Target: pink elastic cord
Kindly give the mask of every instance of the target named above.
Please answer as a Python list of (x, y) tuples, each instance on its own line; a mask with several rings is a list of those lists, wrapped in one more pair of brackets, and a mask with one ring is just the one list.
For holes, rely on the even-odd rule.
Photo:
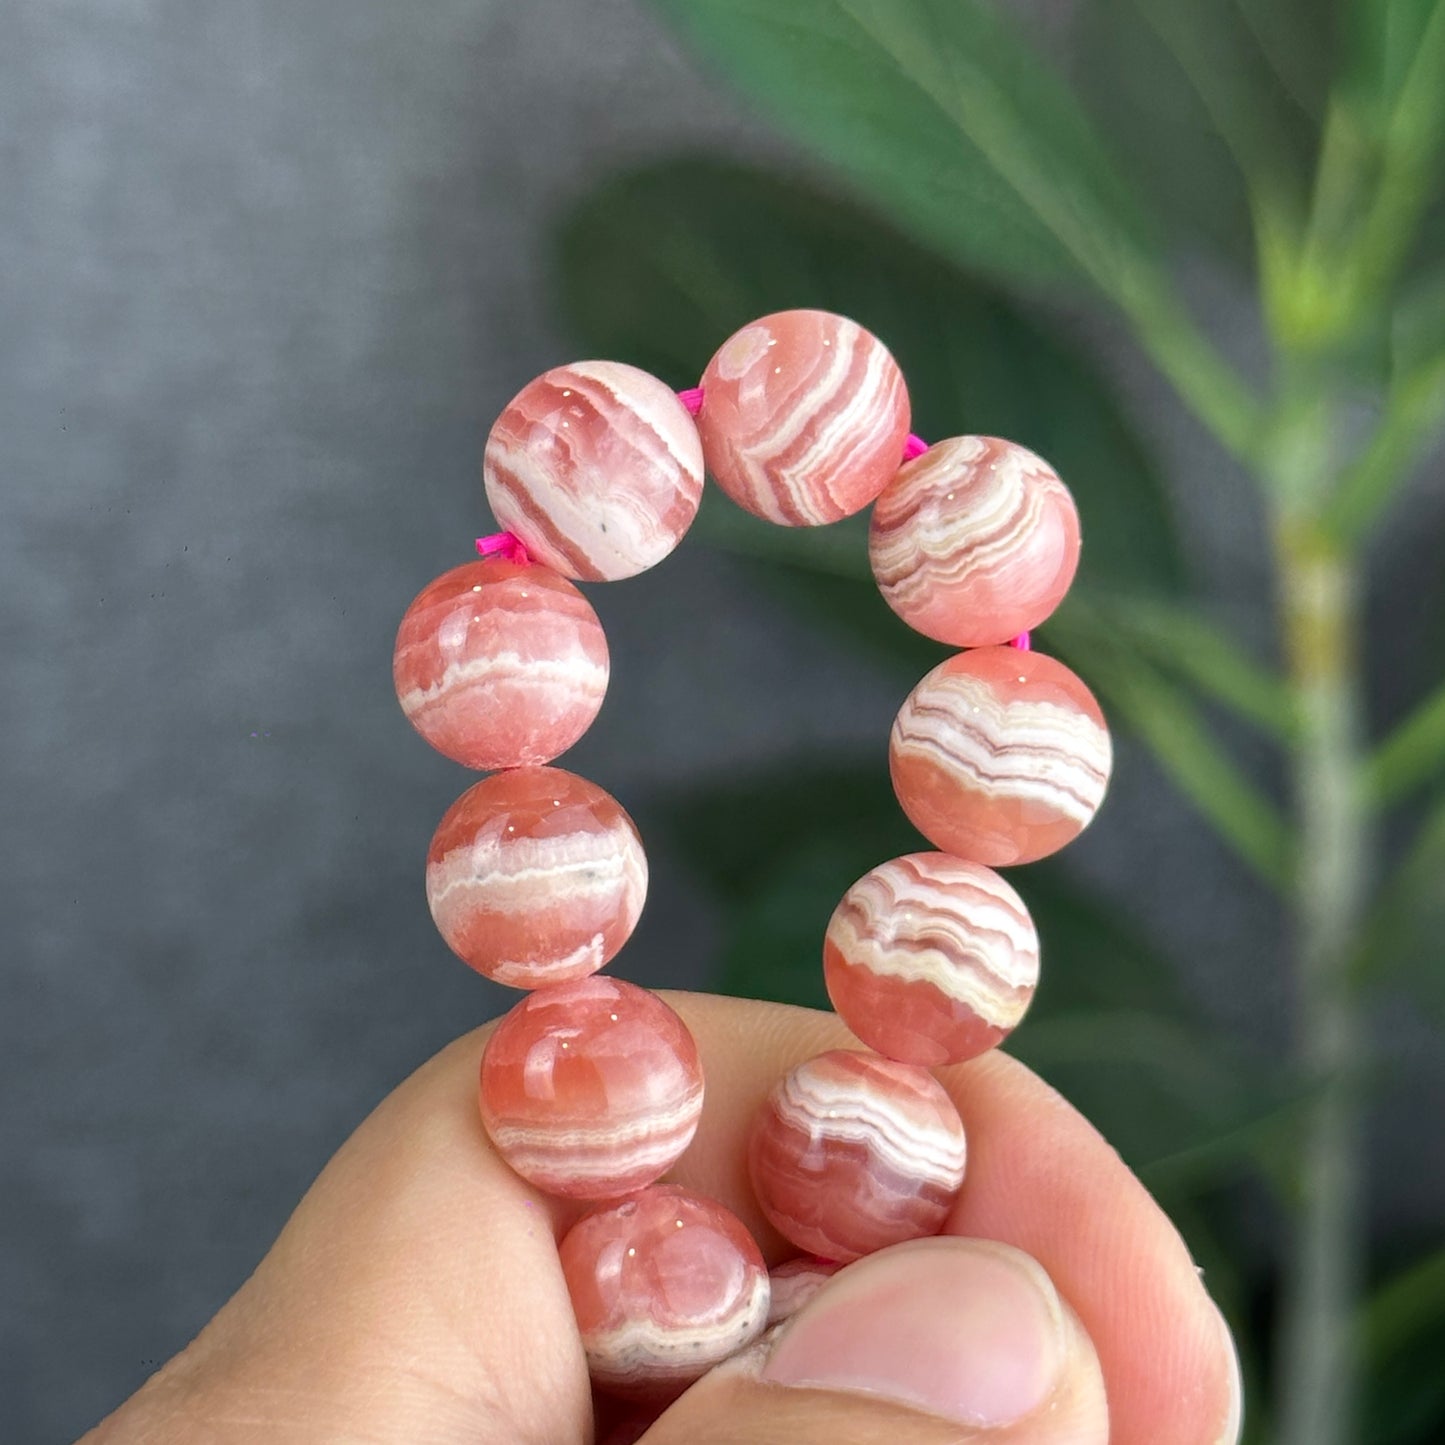
[[(704, 389), (700, 386), (677, 393), (679, 399), (692, 416), (698, 415), (703, 403)], [(929, 450), (929, 444), (917, 434), (910, 433), (906, 438), (903, 455), (905, 462), (914, 459)], [(1023, 632), (1012, 639), (1008, 645), (1021, 651), (1031, 651), (1031, 641), (1029, 632)], [(510, 538), (520, 550), (522, 544), (509, 534), (500, 534), (504, 538)], [(482, 540), (478, 541), (478, 548), (482, 551)], [(483, 539), (491, 541), (496, 539)]]
[(505, 560), (524, 565), (530, 564), (531, 558), (520, 538), (508, 531), (476, 538), (476, 551), (483, 556), (499, 556)]

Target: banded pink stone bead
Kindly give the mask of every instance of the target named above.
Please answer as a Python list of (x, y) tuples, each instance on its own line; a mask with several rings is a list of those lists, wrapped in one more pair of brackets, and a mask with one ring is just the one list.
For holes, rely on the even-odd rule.
[(593, 1383), (605, 1392), (637, 1399), (666, 1400), (677, 1395), (712, 1367), (751, 1343), (767, 1324), (770, 1280), (761, 1253), (744, 1225), (721, 1204), (672, 1186), (659, 1185), (589, 1212), (565, 1235), (558, 1251)]
[(876, 867), (850, 887), (833, 914), (824, 937), (824, 968), (827, 990), (836, 1012), (861, 1041), (889, 1058), (930, 1067), (965, 1061), (997, 1045), (1021, 1021), (1036, 988), (1039, 968), (1038, 935), (1026, 907), (1016, 891), (993, 870), (941, 853), (914, 853)]
[(767, 1323), (770, 1328), (789, 1319), (806, 1305), (839, 1269), (844, 1268), (841, 1263), (805, 1256), (784, 1262), (770, 1271), (770, 1305)]
[(715, 354), (702, 377), (703, 401), (698, 423), (709, 473), (733, 500), (753, 514), (778, 524), (793, 526), (826, 524), (858, 512), (875, 499), (896, 472), (909, 431), (910, 407), (903, 375), (883, 342), (850, 319), (819, 310), (792, 310), (763, 317), (738, 331)]
[(683, 1020), (655, 994), (617, 979), (598, 975), (552, 986), (530, 993), (501, 1020), (485, 1047), (479, 1076), (482, 1123), (496, 1148), (512, 1169), (544, 1192), (575, 1199), (613, 1199), (656, 1181), (683, 1153), (696, 1131), (703, 1101), (703, 1074), (695, 1043)]
[(937, 849), (992, 867), (1025, 863), (1047, 856), (1073, 840), (1093, 818), (1104, 797), (1112, 766), (1112, 747), (1105, 720), (1091, 692), (1069, 668), (1044, 654), (1002, 646), (960, 653), (937, 666), (913, 689), (896, 718), (890, 740), (890, 768), (896, 795), (910, 820)]
[(962, 648), (1001, 644), (1045, 621), (1066, 595), (1077, 569), (1080, 553), (1079, 518), (1070, 492), (1047, 462), (1020, 445), (992, 437), (964, 436), (940, 441), (901, 468), (879, 496), (870, 521), (869, 554), (874, 574), (886, 603), (915, 631)]
[(776, 1084), (754, 1120), (749, 1143), (749, 1171), (758, 1203), (774, 1227), (797, 1247), (826, 1260), (848, 1262), (895, 1243), (937, 1233), (946, 1219), (964, 1178), (966, 1147), (962, 1121), (943, 1087), (925, 1069), (856, 1051), (834, 1049), (794, 1068)]
[(475, 970), (500, 984), (527, 989), (584, 978), (601, 968), (622, 948), (638, 921), (647, 894), (648, 864), (638, 830), (620, 804), (596, 784), (560, 768), (515, 768), (489, 776), (469, 789), (447, 810), (432, 839), (426, 864), (426, 900), (447, 946)]
[(610, 663), (605, 636), (595, 611), (574, 585), (545, 567), (497, 559), (465, 563), (433, 580), (407, 608), (397, 634), (393, 662), (394, 683), (401, 708), (418, 733), (438, 751), (469, 768), (489, 770), (549, 762), (573, 745), (595, 719), (607, 690)]
[(489, 434), (483, 465), (485, 492), (498, 524), (518, 536), (534, 557), (571, 578), (596, 581), (626, 578), (652, 567), (672, 552), (694, 520), (700, 504), (704, 473), (702, 447), (693, 418), (674, 392), (657, 378), (628, 364), (588, 360), (555, 368), (532, 381), (508, 404)]

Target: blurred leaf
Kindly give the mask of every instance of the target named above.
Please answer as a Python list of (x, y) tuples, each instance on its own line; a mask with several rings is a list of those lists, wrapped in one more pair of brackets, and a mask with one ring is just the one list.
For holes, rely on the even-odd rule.
[(1278, 214), (1300, 215), (1328, 84), (1332, 18), (1323, 0), (1227, 0), (1203, 5), (1196, 0), (1084, 0), (1077, 9), (1078, 80), (1087, 101), (1139, 187), (1186, 245), (1204, 238), (1243, 269), (1254, 263), (1254, 239), (1247, 179), (1253, 182), (1258, 203)]
[(1090, 684), (1116, 715), (1142, 738), (1169, 777), (1220, 835), (1263, 879), (1279, 890), (1288, 883), (1292, 842), (1280, 810), (1248, 781), (1222, 748), (1188, 697), (1136, 652), (1129, 651), (1090, 620), (1086, 611), (1061, 608), (1042, 630), (1050, 646), (1069, 659), (1086, 658), (1084, 672)]
[[(1440, 27), (1445, 21), (1445, 7), (1440, 0), (1351, 0), (1346, 6), (1345, 55), (1350, 59), (1343, 76), (1345, 90), (1375, 140), (1386, 143), (1391, 127), (1400, 124), (1400, 110), (1419, 107), (1426, 116), (1437, 112), (1445, 97), (1432, 92), (1431, 75), (1437, 73), (1441, 47), (1445, 47)], [(1416, 122), (1415, 116), (1407, 113), (1406, 122)]]
[[(560, 288), (567, 318), (585, 346), (687, 384), (730, 333), (762, 313), (796, 307), (817, 307), (851, 315), (885, 339), (909, 378), (915, 429), (932, 439), (965, 432), (1014, 438), (1048, 458), (1071, 484), (1085, 529), (1082, 583), (1144, 591), (1178, 588), (1183, 568), (1164, 490), (1148, 455), (1090, 362), (1002, 300), (856, 207), (827, 197), (805, 183), (706, 158), (682, 158), (610, 179), (564, 220), (559, 242)], [(706, 505), (698, 534), (733, 549), (818, 570), (869, 577), (863, 516), (827, 528), (780, 529), (715, 499)]]
[(1360, 983), (1406, 982), (1414, 985), (1414, 997), (1436, 1017), (1445, 1020), (1445, 889), (1440, 886), (1445, 873), (1445, 791), (1439, 791), (1429, 803), (1404, 856), (1377, 895), (1364, 928), (1356, 959), (1355, 976)]
[[(1416, 278), (1404, 293), (1395, 309), (1392, 331), (1392, 365), (1398, 376), (1405, 377), (1423, 369), (1436, 367), (1445, 357), (1445, 267), (1438, 266)], [(1436, 251), (1437, 262), (1442, 252)]]
[(1371, 1296), (1361, 1321), (1366, 1367), (1365, 1418), (1369, 1445), (1408, 1445), (1445, 1438), (1445, 1374), (1439, 1367), (1445, 1352), (1445, 1247), (1441, 1247), (1391, 1279)]
[(1345, 8), (1344, 65), (1326, 123), (1308, 239), (1300, 271), (1301, 315), (1316, 311), (1341, 332), (1383, 310), (1399, 272), (1414, 251), (1422, 228), (1442, 190), (1438, 150), (1445, 135), (1445, 0), (1354, 0)]
[(1006, 19), (975, 0), (738, 0), (653, 0), (663, 12), (756, 101), (888, 205), (910, 229), (947, 252), (1005, 275), (1055, 281), (1084, 275), (1116, 300), (1135, 294), (1153, 267), (1148, 227), (1103, 144), (1065, 86)]
[(1371, 755), (1366, 767), (1365, 788), (1375, 805), (1388, 805), (1430, 779), (1445, 766), (1445, 682), (1441, 682), (1392, 732)]
[(1081, 613), (1093, 613), (1093, 625), (1107, 630), (1117, 642), (1135, 648), (1155, 664), (1194, 685), (1199, 692), (1254, 723), (1279, 740), (1287, 740), (1293, 731), (1293, 709), (1288, 686), (1280, 674), (1263, 666), (1200, 613), (1162, 599), (1142, 597), (1091, 599), (1082, 593), (1070, 599), (1070, 619), (1078, 619)]
[[(1008, 1050), (1044, 1076), (1106, 1133), (1121, 1155), (1151, 1187), (1179, 1190), (1213, 1179), (1264, 1152), (1264, 1146), (1283, 1137), (1298, 1115), (1299, 1103), (1279, 1097), (1258, 1069), (1249, 1069), (1241, 1057), (1197, 1021), (1191, 1024), (1135, 1008), (1117, 1007), (1030, 1018), (1008, 1042)], [(1055, 950), (1055, 967), (1072, 962)]]
[(1335, 534), (1348, 539), (1360, 538), (1409, 479), (1419, 458), (1445, 423), (1445, 272), (1438, 265), (1405, 288), (1388, 329), (1388, 388), (1380, 421), (1361, 454), (1345, 472), (1330, 506), (1328, 522)]

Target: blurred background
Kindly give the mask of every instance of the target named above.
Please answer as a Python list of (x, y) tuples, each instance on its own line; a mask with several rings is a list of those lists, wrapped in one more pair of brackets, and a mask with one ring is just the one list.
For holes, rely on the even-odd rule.
[[(1318, 1140), (1331, 1137), (1359, 1196), (1332, 1240), (1360, 1269), (1342, 1336), (1360, 1359), (1358, 1407), (1337, 1439), (1407, 1445), (1445, 1433), (1445, 1185), (1442, 949), (1445, 807), (1428, 793), (1445, 751), (1445, 467), (1431, 437), (1445, 407), (1439, 125), (1445, 75), (1445, 5), (1307, 0), (797, 3), (791, 30), (729, 0), (423, 0), (4, 0), (0, 114), (0, 1436), (16, 1445), (73, 1439), (180, 1349), (247, 1276), (325, 1160), (387, 1091), (445, 1042), (509, 1005), (440, 943), (421, 892), (426, 842), (469, 775), (424, 747), (402, 718), (390, 684), (391, 641), (406, 603), (488, 529), (478, 463), (491, 420), (533, 374), (586, 353), (632, 360), (685, 388), (731, 329), (765, 310), (816, 304), (853, 314), (889, 342), (911, 380), (918, 432), (1006, 434), (1052, 459), (1078, 496), (1087, 540), (1079, 595), (1039, 639), (1095, 685), (1119, 733), (1118, 773), (1099, 822), (1060, 860), (1011, 874), (1037, 914), (1046, 960), (1038, 1004), (1013, 1046), (1100, 1124), (1175, 1216), (1243, 1343), (1255, 1441), (1312, 1440), (1281, 1366), (1307, 1289), (1290, 1245), (1317, 1232)], [(595, 728), (561, 761), (615, 793), (643, 829), (653, 871), (647, 913), (615, 969), (636, 982), (821, 1002), (820, 937), (837, 896), (868, 866), (916, 845), (887, 788), (886, 735), (897, 705), (942, 651), (908, 634), (870, 589), (857, 527), (777, 535), (710, 500), (686, 549), (637, 580), (588, 589), (613, 647), (612, 691)], [(1317, 522), (1315, 470), (1348, 499), (1324, 531), (1364, 590), (1344, 690), (1363, 707), (1373, 762), (1347, 757), (1371, 803), (1348, 816), (1366, 889), (1330, 944), (1338, 987), (1302, 982), (1293, 951), (1332, 903), (1289, 882), (1319, 849), (1293, 822), (1311, 716), (1278, 614), (1291, 517)], [(1351, 1020), (1348, 1083), (1296, 1063), (1322, 1010)]]

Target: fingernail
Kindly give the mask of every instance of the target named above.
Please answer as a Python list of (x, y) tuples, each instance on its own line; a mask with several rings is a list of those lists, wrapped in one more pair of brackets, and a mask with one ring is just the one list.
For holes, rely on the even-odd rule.
[(921, 1410), (960, 1424), (983, 1427), (1007, 1426), (1035, 1412), (1055, 1391), (1066, 1354), (1064, 1312), (1058, 1296), (1043, 1269), (1017, 1250), (988, 1241), (936, 1238), (899, 1245), (846, 1267), (784, 1328), (760, 1377), (781, 1385), (857, 1392)]
[(1216, 1307), (1216, 1312), (1230, 1361), (1230, 1399), (1224, 1426), (1218, 1438), (1218, 1445), (1237, 1445), (1242, 1434), (1244, 1403), (1243, 1396), (1242, 1375), (1237, 1347), (1231, 1330), (1223, 1315)]

